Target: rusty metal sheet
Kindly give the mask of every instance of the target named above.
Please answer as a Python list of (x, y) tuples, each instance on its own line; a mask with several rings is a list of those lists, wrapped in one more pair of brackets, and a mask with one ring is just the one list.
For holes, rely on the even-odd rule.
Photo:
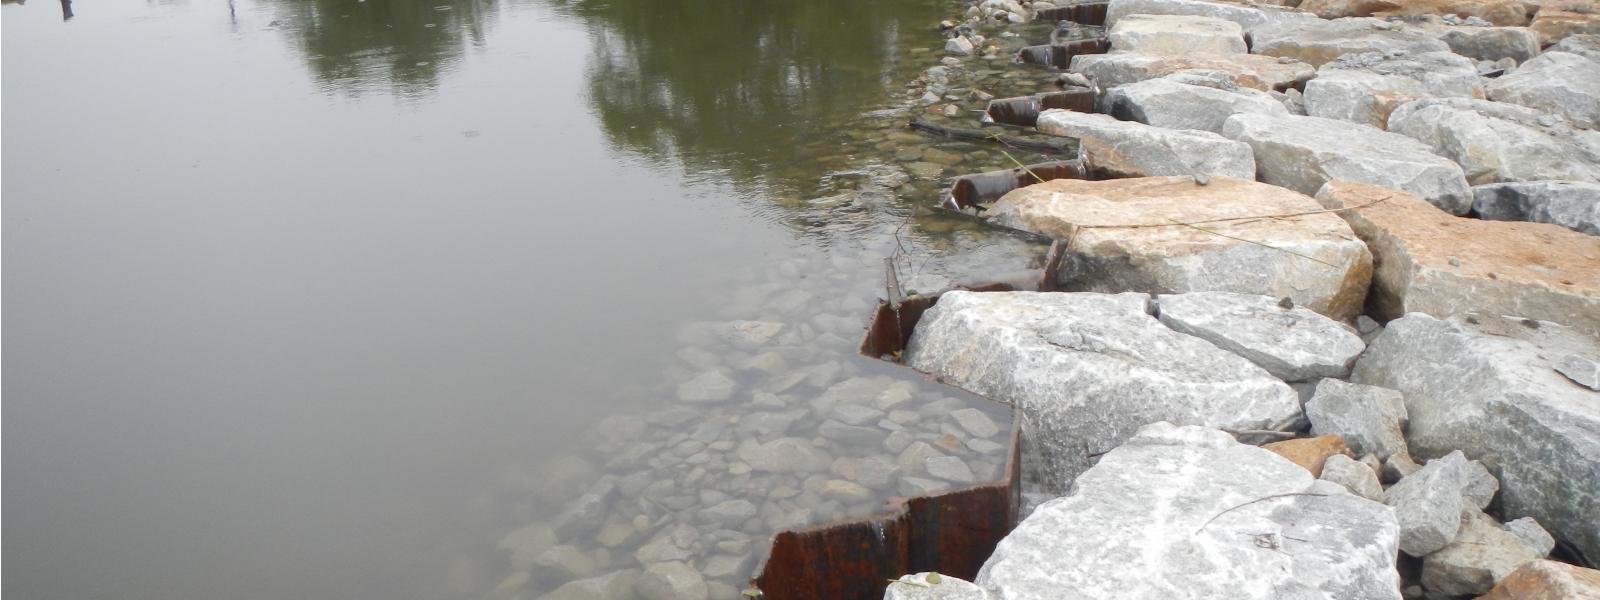
[(1063, 69), (1070, 68), (1072, 56), (1107, 53), (1110, 47), (1108, 39), (1103, 36), (1089, 39), (1072, 41), (1062, 44), (1030, 46), (1017, 51), (1016, 58), (1021, 63), (1043, 65)]
[(1040, 112), (1051, 109), (1061, 109), (1087, 113), (1094, 112), (1096, 95), (1092, 89), (1075, 87), (1064, 91), (1039, 94), (1022, 97), (995, 99), (989, 102), (983, 117), (984, 122), (1021, 127), (1031, 128), (1036, 125)]
[(1079, 160), (1067, 160), (1028, 165), (1027, 169), (1019, 168), (960, 176), (954, 179), (948, 196), (941, 203), (942, 207), (958, 211), (995, 201), (1010, 191), (1040, 182), (1058, 179), (1091, 179), (1091, 174)]

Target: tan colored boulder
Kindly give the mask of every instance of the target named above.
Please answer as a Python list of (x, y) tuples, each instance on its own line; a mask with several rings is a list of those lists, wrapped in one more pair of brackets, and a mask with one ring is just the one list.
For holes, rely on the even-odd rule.
[(1529, 23), (1528, 12), (1522, 0), (1407, 0), (1398, 3), (1396, 8), (1371, 13), (1375, 16), (1407, 16), (1452, 14), (1459, 17), (1477, 17), (1488, 21), (1497, 26), (1521, 26)]
[[(1105, 292), (1133, 291), (1162, 294), (1213, 291), (1288, 297), (1296, 304), (1341, 321), (1360, 314), (1371, 275), (1371, 256), (1345, 223), (1332, 213), (1322, 212), (1314, 200), (1297, 192), (1253, 181), (1213, 176), (1202, 186), (1191, 177), (1175, 176), (1090, 181), (1059, 179), (1015, 190), (1000, 199), (989, 214), (994, 223), (1071, 241), (1071, 257), (1061, 268), (1062, 283), (1075, 290)], [(1296, 215), (1273, 219), (1256, 217)]]
[(1539, 37), (1541, 45), (1548, 46), (1555, 44), (1569, 36), (1576, 34), (1600, 34), (1600, 8), (1584, 8), (1583, 12), (1546, 7), (1540, 10), (1534, 17), (1529, 26)]
[(1543, 223), (1488, 221), (1451, 216), (1413, 195), (1387, 188), (1350, 182), (1333, 182), (1325, 185), (1316, 197), (1327, 208), (1356, 208), (1340, 212), (1374, 255), (1373, 305), (1382, 318), (1396, 318), (1414, 311), (1445, 318), (1477, 312), (1537, 319), (1563, 324), (1590, 336), (1600, 337), (1600, 238)]
[(1339, 435), (1326, 435), (1317, 437), (1286, 440), (1263, 445), (1262, 448), (1273, 452), (1306, 469), (1315, 477), (1320, 478), (1325, 463), (1329, 457), (1336, 455), (1352, 456), (1352, 453)]
[(1403, 5), (1399, 0), (1304, 0), (1298, 7), (1326, 19), (1332, 19), (1346, 17), (1366, 17), (1378, 12), (1396, 10)]
[(1214, 72), (1240, 87), (1266, 91), (1282, 91), (1292, 87), (1300, 87), (1315, 76), (1315, 67), (1301, 62), (1282, 62), (1274, 57), (1252, 54), (1236, 55), (1199, 54), (1170, 56), (1137, 53), (1112, 52), (1107, 54), (1073, 56), (1070, 69), (1093, 79), (1104, 89), (1192, 70)]
[(1477, 600), (1600, 600), (1600, 571), (1548, 560), (1537, 560), (1525, 564), (1500, 581), (1488, 594), (1482, 596)]

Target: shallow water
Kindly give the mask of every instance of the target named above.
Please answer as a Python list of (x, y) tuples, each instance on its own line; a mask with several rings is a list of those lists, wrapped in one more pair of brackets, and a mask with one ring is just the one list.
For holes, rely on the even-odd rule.
[[(944, 177), (1013, 165), (996, 149), (940, 142), (906, 131), (908, 82), (939, 59), (936, 21), (955, 13), (945, 2), (747, 2), (723, 7), (684, 1), (281, 1), (73, 3), (70, 21), (57, 3), (37, 1), (3, 7), (4, 368), (4, 591), (25, 598), (340, 598), (535, 597), (574, 578), (635, 568), (649, 543), (732, 588), (778, 527), (870, 512), (883, 497), (936, 485), (917, 456), (902, 465), (903, 441), (961, 458), (978, 477), (1001, 455), (948, 417), (957, 406), (995, 408), (852, 353), (891, 256), (906, 285), (924, 291), (1038, 267), (1038, 245), (928, 210)], [(794, 469), (758, 470), (759, 447), (782, 438), (813, 447), (816, 460)], [(1049, 74), (985, 65), (991, 92), (1033, 91)], [(769, 321), (767, 339), (723, 335), (731, 321)], [(951, 77), (949, 94), (972, 111), (959, 80), (980, 67), (975, 59)], [(600, 494), (585, 520), (569, 520), (586, 493)]]

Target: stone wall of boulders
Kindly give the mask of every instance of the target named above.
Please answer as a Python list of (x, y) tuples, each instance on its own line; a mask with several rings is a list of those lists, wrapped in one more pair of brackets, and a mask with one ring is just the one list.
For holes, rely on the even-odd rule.
[[(888, 586), (885, 598), (1600, 598), (1600, 402), (1600, 2), (1313, 0), (1247, 3), (1218, 0), (1111, 0), (1104, 25), (1109, 52), (1072, 57), (1067, 81), (1098, 90), (1100, 115), (1051, 109), (1038, 116), (1038, 132), (1078, 139), (1080, 156), (1104, 180), (1053, 180), (1021, 188), (982, 208), (981, 219), (1067, 244), (1058, 280), (1071, 292), (948, 293), (922, 317), (904, 357), (908, 365), (1017, 408), (1045, 469), (1030, 513), (972, 581), (910, 574)], [(967, 26), (1026, 19), (1034, 5), (972, 4)]]

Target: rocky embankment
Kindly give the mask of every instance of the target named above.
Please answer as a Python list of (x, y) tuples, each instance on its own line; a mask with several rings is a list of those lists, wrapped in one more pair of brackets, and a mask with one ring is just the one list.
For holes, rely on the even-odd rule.
[[(1109, 52), (1072, 56), (1063, 83), (1094, 90), (1098, 114), (1048, 109), (1038, 117), (1038, 132), (1074, 138), (1097, 181), (1058, 179), (1020, 188), (981, 209), (982, 220), (1054, 238), (1068, 249), (1057, 280), (1068, 292), (948, 292), (921, 318), (903, 358), (908, 365), (1018, 409), (1042, 467), (1043, 493), (1030, 495), (1026, 519), (1000, 545), (972, 582), (927, 573), (908, 575), (888, 586), (885, 598), (1600, 598), (1600, 408), (1600, 8), (1593, 0), (1308, 0), (1250, 4), (1207, 0), (1111, 0), (1104, 23)], [(950, 33), (949, 52), (963, 55), (983, 46), (985, 26), (1027, 20), (1056, 4), (983, 0)]]

